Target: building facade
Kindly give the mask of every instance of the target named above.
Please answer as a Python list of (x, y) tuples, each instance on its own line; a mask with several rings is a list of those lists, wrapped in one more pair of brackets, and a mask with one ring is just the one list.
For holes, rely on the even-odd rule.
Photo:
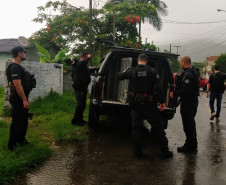
[(25, 47), (21, 45), (18, 39), (0, 39), (0, 80), (0, 86), (4, 86), (4, 76), (6, 64), (7, 61), (12, 59), (11, 51), (14, 47), (18, 46), (22, 46), (27, 52), (26, 57), (26, 61), (31, 62), (40, 62), (40, 58), (38, 54), (37, 55), (37, 50), (35, 46), (35, 45), (28, 44), (30, 45)]
[(218, 58), (218, 56), (210, 56), (206, 58), (205, 65), (205, 70), (204, 68), (205, 74), (205, 78), (209, 78), (209, 77), (212, 73), (212, 71), (213, 73), (212, 68), (215, 64), (215, 62)]

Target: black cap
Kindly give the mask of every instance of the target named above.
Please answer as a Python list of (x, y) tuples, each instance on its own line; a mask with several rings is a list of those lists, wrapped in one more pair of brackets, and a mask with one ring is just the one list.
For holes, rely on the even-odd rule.
[(13, 58), (17, 57), (19, 53), (24, 52), (26, 52), (23, 47), (19, 46), (14, 47), (11, 51), (12, 55)]

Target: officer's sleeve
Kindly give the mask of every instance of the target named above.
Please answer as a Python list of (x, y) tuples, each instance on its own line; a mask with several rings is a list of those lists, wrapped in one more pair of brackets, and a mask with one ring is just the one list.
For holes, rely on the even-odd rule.
[(165, 101), (163, 90), (163, 83), (161, 82), (159, 74), (158, 74), (156, 70), (154, 74), (155, 78), (153, 79), (155, 79), (154, 86), (154, 95), (156, 98), (158, 103), (164, 103)]
[(99, 67), (89, 67), (89, 73), (93, 74), (94, 72), (99, 70)]
[(78, 61), (77, 65), (80, 66), (85, 66), (89, 63), (90, 59), (91, 58), (87, 58), (81, 61)]
[(122, 72), (117, 73), (117, 76), (118, 80), (131, 79), (132, 75), (132, 73), (131, 68), (128, 68), (128, 69)]
[(194, 82), (194, 81), (193, 77), (189, 74), (185, 74), (183, 78), (182, 79), (182, 87), (173, 93), (175, 97), (176, 96), (188, 95), (192, 94), (192, 86)]
[(22, 73), (21, 72), (21, 68), (20, 70), (19, 66), (15, 65), (12, 65), (10, 68), (10, 72), (12, 79), (13, 80), (17, 79), (21, 79)]

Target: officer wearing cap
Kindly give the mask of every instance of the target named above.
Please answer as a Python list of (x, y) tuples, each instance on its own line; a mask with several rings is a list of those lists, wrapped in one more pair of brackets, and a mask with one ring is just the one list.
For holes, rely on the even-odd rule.
[(12, 113), (11, 111), (12, 119), (12, 120), (10, 128), (10, 133), (9, 137), (8, 146), (9, 150), (14, 150), (17, 146), (17, 142), (21, 145), (26, 144), (28, 143), (25, 137), (28, 125), (28, 114), (29, 104), (28, 97), (30, 92), (32, 88), (32, 77), (33, 77), (26, 69), (21, 66), (22, 61), (26, 59), (26, 52), (22, 47), (18, 46), (13, 48), (11, 52), (12, 54), (12, 60), (9, 64), (6, 70), (6, 74), (8, 82), (8, 86), (10, 87), (10, 98), (9, 100), (12, 107)]
[[(173, 153), (168, 149), (168, 140), (162, 124), (160, 113), (161, 110), (162, 112), (165, 108), (165, 104), (159, 76), (156, 70), (148, 65), (148, 58), (146, 54), (140, 54), (138, 57), (137, 66), (133, 68), (130, 68), (123, 72), (118, 73), (118, 79), (121, 80), (125, 79), (129, 79), (131, 99), (130, 102), (132, 121), (132, 140), (134, 151), (134, 156), (138, 159), (143, 157), (142, 136), (142, 132), (143, 122), (145, 118), (151, 125), (154, 132), (160, 141), (160, 145), (162, 154), (161, 156), (167, 158), (172, 157)], [(159, 103), (160, 109), (157, 108), (157, 103)]]
[(180, 152), (184, 153), (196, 151), (198, 146), (196, 145), (198, 144), (197, 139), (196, 127), (195, 116), (197, 112), (200, 81), (199, 82), (200, 75), (199, 70), (192, 67), (191, 62), (191, 58), (188, 56), (183, 56), (180, 60), (180, 65), (183, 70), (184, 70), (179, 78), (179, 80), (178, 84), (180, 84), (176, 89), (175, 91), (170, 94), (171, 99), (172, 98), (176, 97), (180, 97), (180, 101), (181, 103), (180, 108), (181, 118), (182, 116), (183, 127), (186, 137), (185, 144), (182, 146), (177, 148), (178, 152)]

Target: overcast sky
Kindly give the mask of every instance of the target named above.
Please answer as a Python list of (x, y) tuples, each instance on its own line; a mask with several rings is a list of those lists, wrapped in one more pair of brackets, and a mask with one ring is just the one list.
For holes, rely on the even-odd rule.
[[(211, 39), (216, 42), (226, 44), (226, 36), (225, 32), (226, 28), (226, 12), (218, 12), (217, 9), (221, 9), (226, 10), (226, 0), (162, 0), (168, 5), (168, 16), (163, 17), (163, 25), (161, 31), (156, 31), (151, 25), (147, 24), (142, 25), (142, 39), (144, 44), (146, 37), (148, 42), (153, 42), (157, 45), (168, 45), (170, 44), (183, 46), (184, 43), (191, 40), (200, 38)], [(1, 26), (0, 35), (0, 39), (11, 38), (17, 38), (20, 36), (30, 37), (32, 33), (45, 26), (32, 21), (37, 15), (37, 7), (45, 5), (48, 0), (5, 0), (1, 2), (0, 11), (0, 22)], [(75, 6), (83, 6), (88, 8), (89, 0), (66, 0), (71, 4)], [(93, 4), (101, 6), (101, 5), (108, 0), (93, 0)], [(190, 48), (182, 48), (186, 50)]]

